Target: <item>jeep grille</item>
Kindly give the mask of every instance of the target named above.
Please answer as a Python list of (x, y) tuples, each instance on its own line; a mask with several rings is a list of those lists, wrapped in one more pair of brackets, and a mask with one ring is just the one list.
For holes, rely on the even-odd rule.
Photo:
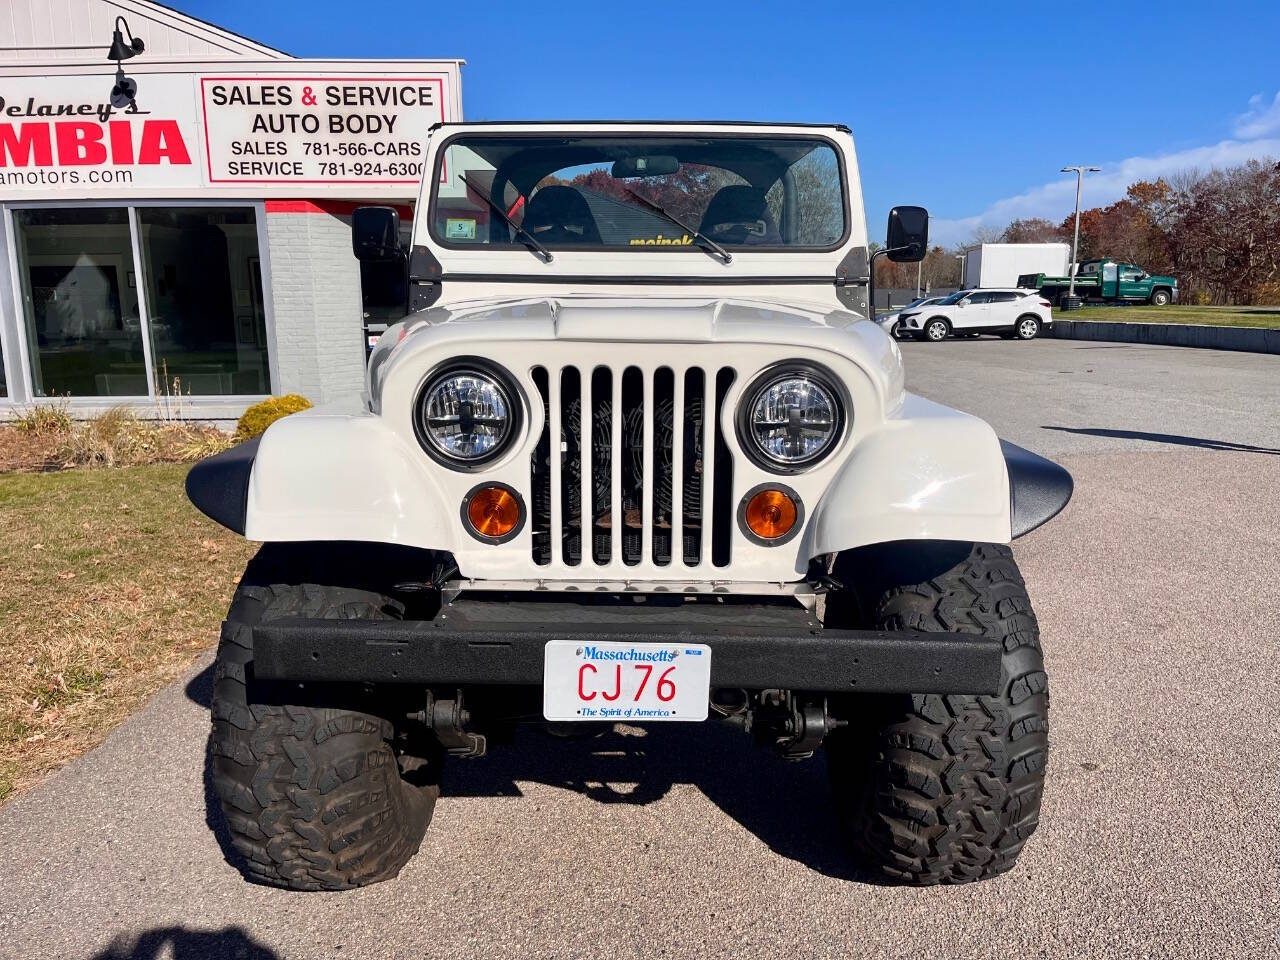
[[(732, 536), (732, 459), (719, 426), (721, 406), (735, 375), (733, 368), (660, 368), (648, 373), (637, 366), (536, 367), (532, 373), (546, 415), (542, 434), (531, 458), (530, 514), (533, 562), (537, 565), (610, 566), (618, 556), (627, 567), (650, 563), (660, 566), (725, 566), (729, 564)], [(592, 411), (585, 423), (582, 410)]]

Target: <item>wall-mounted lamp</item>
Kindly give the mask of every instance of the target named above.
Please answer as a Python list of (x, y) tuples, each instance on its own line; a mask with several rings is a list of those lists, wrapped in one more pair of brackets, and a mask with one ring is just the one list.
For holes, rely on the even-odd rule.
[[(125, 75), (122, 66), (122, 61), (136, 56), (144, 51), (145, 47), (144, 41), (133, 36), (125, 18), (117, 15), (112, 43), (107, 55), (108, 59), (116, 62), (117, 66), (114, 85), (111, 91), (110, 100), (112, 106), (121, 109), (133, 104), (137, 93), (137, 82)], [(128, 43), (124, 40), (127, 33)]]

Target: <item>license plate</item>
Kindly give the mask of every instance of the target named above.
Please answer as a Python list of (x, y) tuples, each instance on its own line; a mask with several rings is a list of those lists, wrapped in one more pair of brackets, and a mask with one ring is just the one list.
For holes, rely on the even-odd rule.
[(581, 642), (565, 640), (547, 641), (544, 652), (544, 718), (556, 721), (609, 721), (634, 722), (706, 720), (708, 713), (711, 650), (706, 644), (672, 643)]

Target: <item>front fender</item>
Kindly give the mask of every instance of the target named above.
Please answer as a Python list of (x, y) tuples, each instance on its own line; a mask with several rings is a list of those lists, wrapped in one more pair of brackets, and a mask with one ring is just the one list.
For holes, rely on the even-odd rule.
[(1072, 496), (1071, 474), (1057, 464), (999, 438), (988, 424), (977, 418), (909, 394), (898, 414), (861, 440), (819, 502), (809, 532), (809, 557), (881, 542), (916, 539), (1004, 543), (1033, 530), (1060, 512)]
[(998, 437), (985, 421), (908, 393), (900, 410), (880, 427), (861, 439), (817, 505), (811, 527), (811, 556), (887, 541), (913, 539), (1007, 542), (1012, 538), (1007, 475)]
[(449, 509), (435, 480), (398, 436), (373, 414), (329, 414), (307, 411), (273, 423), (259, 441), (245, 444), (196, 464), (187, 478), (187, 495), (202, 512), (250, 540), (273, 541), (343, 540), (388, 543), (446, 551), (455, 551), (457, 505)]

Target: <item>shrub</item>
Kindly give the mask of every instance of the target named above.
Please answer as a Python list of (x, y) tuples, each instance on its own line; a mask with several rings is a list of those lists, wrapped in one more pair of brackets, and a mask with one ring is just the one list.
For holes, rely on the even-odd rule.
[(63, 401), (52, 404), (37, 405), (24, 412), (15, 413), (12, 422), (14, 427), (21, 432), (37, 437), (48, 437), (68, 433), (72, 430), (73, 423), (67, 402)]
[(312, 407), (311, 402), (299, 394), (287, 394), (279, 397), (271, 397), (248, 408), (238, 421), (235, 437), (238, 442), (243, 442), (262, 435), (273, 422), (286, 416)]

